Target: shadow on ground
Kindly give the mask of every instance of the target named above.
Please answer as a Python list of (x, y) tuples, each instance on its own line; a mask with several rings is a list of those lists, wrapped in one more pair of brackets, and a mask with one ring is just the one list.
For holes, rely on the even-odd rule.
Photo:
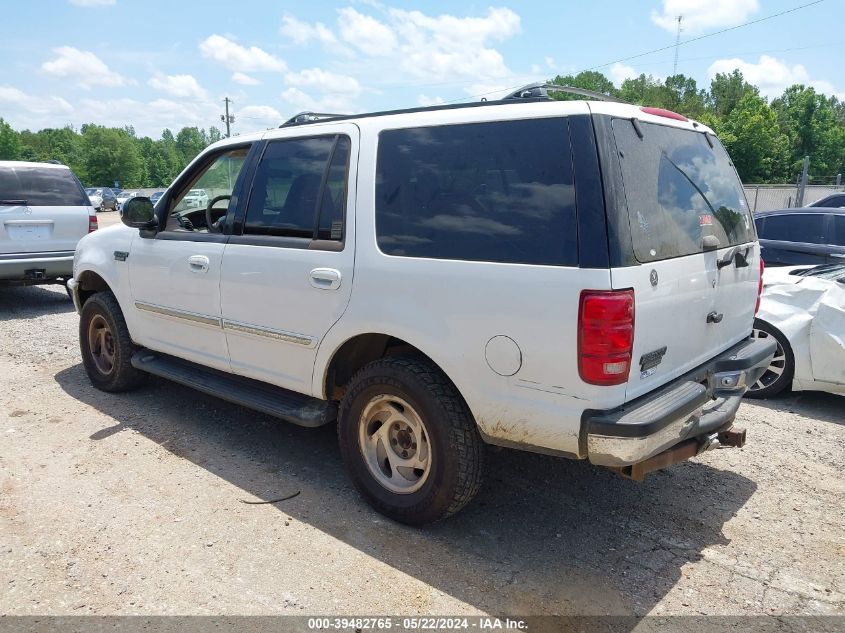
[(640, 485), (584, 463), (507, 450), (490, 450), (485, 488), (476, 500), (457, 517), (424, 529), (411, 529), (382, 518), (359, 498), (344, 474), (333, 426), (312, 430), (296, 427), (163, 381), (129, 394), (105, 394), (92, 389), (80, 364), (57, 373), (56, 380), (68, 394), (115, 419), (115, 425), (96, 432), (90, 439), (100, 441), (125, 429), (135, 430), (168, 450), (240, 488), (243, 498), (273, 499), (300, 490), (301, 495), (280, 505), (279, 511), (307, 523), (394, 568), (479, 609), (496, 614), (645, 614), (675, 585), (686, 562), (697, 560), (706, 547), (727, 543), (721, 528), (755, 492), (755, 483), (740, 475), (691, 461), (654, 475)]
[(783, 411), (799, 414), (808, 418), (830, 423), (845, 425), (845, 396), (815, 391), (805, 391), (803, 392), (794, 392), (769, 399), (751, 399), (746, 401), (776, 411)]
[(39, 286), (0, 286), (0, 320), (37, 318), (49, 314), (60, 314), (74, 311), (74, 305), (63, 286), (59, 285)]

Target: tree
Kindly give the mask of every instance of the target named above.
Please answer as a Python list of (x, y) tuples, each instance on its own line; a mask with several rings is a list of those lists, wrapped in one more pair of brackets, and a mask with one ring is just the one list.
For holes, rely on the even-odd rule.
[(708, 105), (717, 117), (727, 117), (740, 100), (748, 94), (759, 95), (758, 89), (745, 81), (741, 72), (737, 69), (730, 73), (718, 73), (711, 81), (710, 90), (707, 101)]
[(650, 75), (642, 74), (638, 77), (624, 80), (618, 93), (619, 98), (624, 101), (640, 105), (645, 105), (657, 107), (668, 107), (667, 89), (659, 80)]
[(180, 171), (208, 145), (208, 140), (203, 131), (196, 127), (185, 127), (180, 130), (175, 139), (175, 147), (180, 159), (181, 164)]
[[(593, 71), (585, 71), (575, 75), (557, 76), (549, 83), (565, 86), (577, 87), (615, 97), (618, 91), (614, 85), (606, 76), (599, 72)], [(560, 92), (553, 92), (549, 94), (553, 99), (562, 100), (575, 100), (583, 98), (576, 95)]]
[(775, 111), (754, 92), (748, 91), (732, 109), (717, 130), (722, 141), (728, 151), (743, 182), (776, 182), (788, 178), (789, 139), (780, 129)]
[(705, 90), (698, 90), (696, 80), (682, 74), (677, 74), (667, 78), (664, 83), (665, 91), (661, 93), (664, 100), (663, 107), (696, 119), (700, 117), (705, 111), (707, 95)]
[(110, 185), (116, 180), (124, 187), (137, 187), (143, 185), (143, 166), (135, 141), (123, 130), (93, 125), (85, 125), (82, 129), (82, 146), (84, 151), (86, 180), (90, 185)]
[(17, 160), (21, 158), (21, 144), (19, 134), (0, 116), (0, 160)]

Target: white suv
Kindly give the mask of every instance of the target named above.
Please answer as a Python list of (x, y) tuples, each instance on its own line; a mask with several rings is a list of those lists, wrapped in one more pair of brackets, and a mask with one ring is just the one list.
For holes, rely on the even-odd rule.
[[(378, 510), (402, 522), (420, 524), (450, 515), (463, 507), (479, 489), (486, 443), (582, 459), (635, 478), (719, 445), (742, 445), (745, 431), (731, 428), (742, 395), (767, 367), (775, 349), (771, 342), (750, 340), (762, 266), (753, 222), (729, 157), (710, 129), (671, 112), (597, 101), (555, 101), (517, 96), (501, 102), (427, 108), (345, 117), (300, 116), (277, 130), (222, 141), (208, 148), (182, 173), (154, 208), (144, 197), (127, 202), (122, 225), (82, 240), (76, 259), (73, 287), (81, 314), (80, 337), (83, 362), (94, 386), (109, 392), (131, 388), (148, 372), (308, 427), (337, 422), (342, 457), (357, 488)], [(198, 187), (217, 193), (202, 209), (184, 209), (183, 198)]]
[(71, 278), (74, 252), (79, 240), (98, 226), (96, 214), (80, 182), (67, 166), (50, 163), (0, 161), (0, 285), (26, 285), (62, 282)]

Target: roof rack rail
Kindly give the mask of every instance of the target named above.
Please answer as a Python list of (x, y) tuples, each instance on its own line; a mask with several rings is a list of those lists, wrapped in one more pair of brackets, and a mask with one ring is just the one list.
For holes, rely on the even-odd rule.
[(550, 99), (548, 92), (563, 92), (577, 95), (591, 99), (603, 101), (622, 103), (626, 102), (611, 96), (598, 92), (571, 86), (552, 84), (544, 82), (537, 82), (523, 87), (504, 97), (503, 101), (509, 100), (528, 99)]
[(303, 111), (293, 116), (279, 127), (284, 127), (304, 123), (309, 123), (327, 119), (338, 118), (346, 115), (331, 113), (321, 113), (309, 111)]

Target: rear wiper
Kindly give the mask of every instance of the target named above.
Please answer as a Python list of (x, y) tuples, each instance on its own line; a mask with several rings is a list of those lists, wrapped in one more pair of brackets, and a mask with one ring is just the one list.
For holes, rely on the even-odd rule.
[(0, 199), (0, 205), (7, 206), (27, 206), (28, 201), (20, 199)]

